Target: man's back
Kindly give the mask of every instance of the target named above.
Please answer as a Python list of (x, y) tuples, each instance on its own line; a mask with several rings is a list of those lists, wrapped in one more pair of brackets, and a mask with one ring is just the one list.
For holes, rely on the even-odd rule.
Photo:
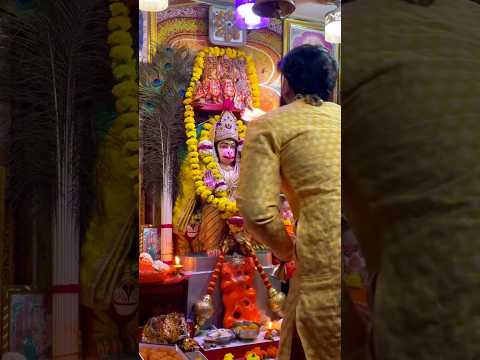
[[(283, 190), (291, 203), (295, 218), (298, 220), (297, 233), (298, 242), (297, 247), (297, 255), (301, 258), (299, 273), (310, 274), (325, 271), (319, 262), (319, 257), (325, 255), (324, 261), (332, 265), (331, 260), (339, 265), (340, 258), (336, 259), (327, 255), (328, 251), (316, 251), (320, 241), (329, 241), (332, 235), (326, 229), (335, 229), (335, 239), (340, 240), (340, 195), (341, 181), (340, 176), (341, 154), (341, 110), (339, 105), (327, 101), (320, 106), (307, 105), (303, 100), (295, 102), (267, 115), (264, 119), (278, 143), (278, 153), (280, 157)], [(335, 247), (341, 245), (335, 242)]]
[(342, 50), (344, 76), (342, 86), (343, 111), (342, 148), (343, 176), (342, 189), (349, 194), (342, 199), (349, 210), (348, 216), (361, 243), (371, 272), (379, 272), (375, 297), (374, 316), (375, 344), (378, 358), (383, 360), (406, 359), (474, 359), (480, 355), (480, 322), (477, 315), (480, 303), (473, 295), (480, 284), (477, 240), (480, 227), (479, 184), (480, 168), (478, 158), (480, 151), (478, 109), (480, 50), (480, 34), (471, 31), (480, 19), (480, 6), (465, 0), (455, 2), (455, 8), (448, 0), (437, 0), (429, 7), (418, 6), (402, 1), (365, 0), (345, 5), (342, 11), (349, 20), (344, 23), (344, 32), (349, 34), (349, 45)]
[[(319, 106), (310, 105), (301, 99), (266, 115), (250, 124), (247, 133), (245, 156), (242, 161), (240, 197), (238, 201), (243, 209), (248, 211), (260, 235), (265, 234), (264, 228), (278, 223), (278, 210), (271, 210), (278, 205), (278, 193), (281, 187), (286, 195), (297, 220), (296, 251), (297, 270), (292, 281), (285, 312), (285, 329), (292, 329), (296, 325), (307, 359), (339, 359), (340, 337), (340, 289), (341, 259), (340, 255), (341, 183), (340, 175), (341, 141), (340, 106), (333, 103), (325, 102)], [(289, 346), (286, 339), (281, 347), (279, 359), (289, 359)], [(256, 189), (245, 185), (249, 178), (255, 178)], [(276, 234), (271, 228), (267, 234)], [(279, 235), (277, 244), (282, 241)]]

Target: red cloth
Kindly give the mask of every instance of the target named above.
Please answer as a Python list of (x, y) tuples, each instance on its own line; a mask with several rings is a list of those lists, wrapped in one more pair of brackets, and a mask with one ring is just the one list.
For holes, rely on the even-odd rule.
[(229, 99), (225, 99), (223, 103), (223, 110), (228, 111), (234, 111), (235, 109), (233, 101)]
[(296, 267), (295, 261), (291, 260), (293, 261), (288, 262), (285, 266), (286, 276), (287, 279), (291, 279), (295, 273)]

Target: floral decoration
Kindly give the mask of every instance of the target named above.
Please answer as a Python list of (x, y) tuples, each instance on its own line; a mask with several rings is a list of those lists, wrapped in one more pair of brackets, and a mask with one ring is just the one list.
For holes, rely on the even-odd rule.
[[(220, 120), (220, 115), (213, 116), (204, 124), (200, 134), (199, 142), (197, 139), (197, 134), (195, 128), (195, 124), (193, 108), (191, 105), (186, 105), (185, 118), (185, 126), (187, 137), (188, 157), (195, 184), (196, 192), (202, 200), (215, 205), (222, 213), (225, 218), (229, 218), (238, 211), (236, 202), (228, 199), (226, 189), (219, 187), (217, 192), (210, 190), (204, 181), (203, 175), (206, 170), (210, 170), (217, 181), (222, 181), (222, 176), (219, 169), (219, 165), (214, 161), (212, 154), (213, 149), (212, 136), (212, 129), (214, 129), (216, 122)], [(246, 132), (246, 127), (242, 120), (237, 120), (240, 147), (244, 140)], [(210, 149), (205, 150), (206, 146)]]
[[(212, 130), (216, 123), (220, 118), (219, 114), (210, 118), (203, 126), (198, 141), (197, 136), (194, 107), (192, 105), (194, 89), (197, 81), (199, 81), (202, 75), (204, 66), (204, 59), (207, 54), (217, 56), (222, 56), (226, 55), (232, 59), (239, 57), (245, 57), (247, 64), (247, 73), (252, 89), (252, 98), (254, 107), (259, 107), (259, 96), (258, 79), (252, 58), (243, 52), (230, 48), (208, 47), (197, 54), (194, 65), (191, 81), (186, 91), (183, 103), (185, 107), (184, 118), (185, 129), (187, 138), (186, 142), (188, 149), (188, 159), (195, 184), (196, 193), (200, 196), (202, 200), (214, 205), (221, 211), (224, 218), (229, 218), (239, 211), (235, 201), (228, 200), (226, 189), (221, 187), (214, 191), (210, 190), (204, 181), (203, 175), (206, 170), (211, 170), (212, 174), (217, 181), (221, 181), (222, 177), (218, 165), (214, 160), (211, 152), (213, 148), (212, 135)], [(241, 149), (246, 131), (246, 127), (242, 120), (237, 121), (239, 140), (240, 138), (239, 146)]]
[(110, 33), (107, 40), (110, 47), (110, 57), (112, 60), (112, 72), (115, 80), (115, 84), (112, 89), (112, 93), (116, 99), (115, 106), (117, 117), (116, 121), (122, 123), (124, 129), (122, 135), (124, 141), (123, 148), (127, 156), (126, 162), (130, 168), (129, 178), (136, 180), (135, 192), (138, 196), (138, 101), (137, 99), (138, 87), (137, 81), (138, 73), (136, 60), (134, 56), (133, 39), (129, 31), (132, 25), (129, 16), (129, 10), (123, 1), (111, 1), (110, 8), (111, 16), (108, 22), (107, 26)]

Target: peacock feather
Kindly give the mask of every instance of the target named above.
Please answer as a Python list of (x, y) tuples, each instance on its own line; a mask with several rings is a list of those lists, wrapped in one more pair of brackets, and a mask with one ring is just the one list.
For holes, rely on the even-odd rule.
[(158, 195), (164, 186), (168, 186), (172, 191), (173, 198), (178, 193), (178, 177), (180, 170), (180, 165), (186, 153), (183, 149), (186, 140), (183, 119), (183, 108), (182, 103), (186, 89), (189, 83), (192, 70), (194, 57), (187, 48), (166, 48), (158, 45), (151, 63), (141, 65), (139, 77), (139, 102), (141, 125), (141, 129), (143, 180), (144, 189), (156, 188)]

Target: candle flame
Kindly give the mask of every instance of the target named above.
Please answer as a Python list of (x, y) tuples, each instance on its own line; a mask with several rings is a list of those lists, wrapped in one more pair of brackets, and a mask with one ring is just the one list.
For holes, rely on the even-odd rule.
[(177, 256), (175, 256), (175, 264), (178, 265), (180, 264), (180, 258)]
[(270, 320), (268, 323), (268, 329), (271, 330), (272, 330), (272, 323)]

